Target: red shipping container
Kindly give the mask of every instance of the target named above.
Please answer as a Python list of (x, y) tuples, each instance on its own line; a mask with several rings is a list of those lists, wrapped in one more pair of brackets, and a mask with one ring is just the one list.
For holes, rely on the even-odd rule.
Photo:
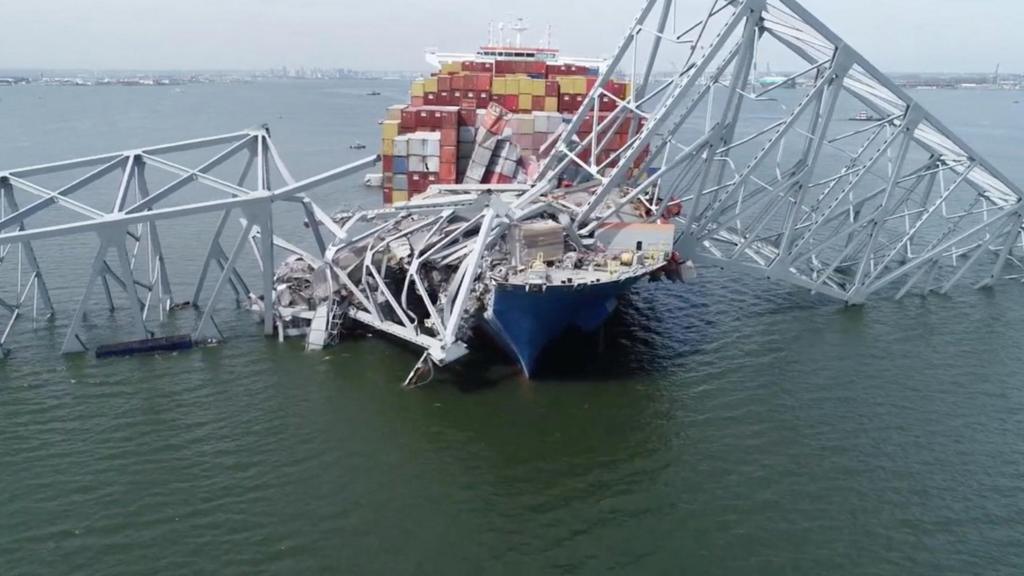
[[(427, 186), (433, 185), (439, 183), (440, 178), (438, 173), (425, 173)], [(424, 187), (424, 192), (426, 189)]]
[(494, 73), (495, 69), (494, 63), (490, 62), (481, 62), (481, 71), (489, 73)]
[(545, 105), (545, 96), (532, 96), (532, 111), (544, 111)]
[(463, 99), (460, 103), (460, 112), (470, 110), (471, 111), (475, 110), (477, 103), (477, 99)]
[(478, 100), (485, 100), (490, 101), (491, 99), (491, 93), (487, 90), (483, 90), (485, 91), (480, 91), (478, 94)]
[(550, 97), (558, 97), (560, 92), (560, 85), (558, 81), (548, 80), (545, 84), (545, 96)]
[(450, 90), (444, 91), (439, 91), (437, 104), (440, 106), (449, 106), (453, 101), (453, 96)]
[(450, 87), (451, 90), (460, 90), (460, 91), (465, 89), (464, 76), (461, 75), (451, 76)]
[(457, 128), (459, 121), (459, 110), (453, 109), (445, 110), (440, 111), (440, 121), (437, 127), (446, 128)]
[(417, 172), (415, 173), (409, 173), (409, 191), (412, 193), (417, 193), (425, 191), (426, 187), (426, 178), (424, 173)]
[(435, 92), (426, 92), (424, 98), (427, 105), (436, 105), (438, 101), (438, 94)]
[(400, 128), (414, 130), (417, 122), (417, 110), (408, 108), (401, 112)]
[(388, 188), (384, 188), (382, 196), (383, 202), (386, 205), (391, 205), (393, 202), (393, 193), (392, 189)]
[(393, 156), (389, 155), (383, 155), (382, 158), (382, 169), (385, 174), (393, 173), (394, 169), (394, 161)]
[(413, 107), (417, 107), (425, 105), (425, 101), (424, 97), (420, 96), (413, 96), (410, 103)]
[(453, 90), (451, 93), (451, 100), (456, 103), (451, 105), (458, 105), (457, 103), (461, 101), (465, 96), (464, 90)]
[(475, 126), (476, 122), (476, 112), (475, 108), (464, 107), (466, 108), (461, 109), (459, 113), (459, 124), (463, 126)]
[(475, 79), (474, 84), (474, 89), (481, 91), (485, 91), (489, 90), (492, 84), (492, 77), (488, 74), (482, 73), (474, 76)]
[(444, 128), (441, 132), (441, 146), (446, 147), (457, 146), (458, 142), (458, 128)]
[(559, 112), (564, 113), (573, 113), (578, 109), (575, 104), (574, 96), (567, 94), (561, 96), (559, 100)]
[(456, 162), (446, 163), (442, 162), (440, 166), (439, 181), (443, 184), (456, 184)]
[(417, 111), (416, 124), (416, 128), (420, 129), (430, 127), (432, 120), (432, 114), (430, 110), (426, 108), (422, 108)]
[(438, 80), (438, 92), (444, 92), (452, 90), (452, 77), (448, 76), (439, 76), (437, 80)]
[(599, 110), (603, 112), (611, 112), (615, 110), (618, 106), (617, 102), (610, 97), (606, 95), (601, 95), (599, 103)]
[(586, 89), (587, 93), (591, 93), (596, 85), (597, 79), (592, 77), (589, 77), (585, 79), (586, 85)]
[(440, 161), (442, 165), (448, 163), (455, 165), (458, 159), (458, 152), (457, 141), (455, 145), (446, 145), (442, 142)]
[(507, 110), (513, 111), (518, 110), (519, 100), (519, 95), (503, 95), (500, 102), (503, 107)]

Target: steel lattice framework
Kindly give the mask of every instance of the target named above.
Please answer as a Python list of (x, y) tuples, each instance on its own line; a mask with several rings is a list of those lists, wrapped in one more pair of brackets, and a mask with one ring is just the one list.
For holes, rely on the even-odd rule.
[[(0, 271), (16, 278), (16, 296), (0, 300), (0, 348), (24, 314), (53, 314), (50, 288), (32, 243), (42, 240), (91, 234), (100, 241), (62, 350), (84, 351), (83, 314), (98, 284), (112, 303), (111, 284), (126, 293), (138, 338), (151, 336), (152, 315), (162, 318), (175, 304), (160, 227), (166, 221), (219, 213), (190, 302), (202, 306), (192, 336), (198, 340), (220, 337), (211, 315), (224, 288), (252, 297), (237, 264), (248, 243), (258, 256), (265, 333), (274, 331), (274, 247), (299, 254), (327, 276), (335, 291), (317, 308), (320, 330), (328, 331), (340, 314), (425, 349), (425, 358), (441, 366), (466, 354), (464, 335), (479, 303), (471, 304), (491, 273), (489, 251), (512, 226), (543, 214), (557, 217), (572, 244), (584, 246), (603, 223), (675, 219), (677, 253), (700, 264), (745, 271), (856, 304), (889, 289), (898, 298), (915, 288), (945, 292), (961, 282), (990, 287), (998, 279), (1024, 277), (1021, 190), (936, 118), (794, 0), (715, 0), (696, 18), (683, 12), (677, 0), (647, 0), (579, 113), (569, 122), (533, 182), (524, 185), (439, 187), (413, 202), (387, 209), (326, 215), (305, 193), (373, 166), (372, 157), (302, 181), (294, 181), (264, 128), (138, 150), (0, 172)], [(274, 235), (274, 206), (283, 203), (299, 205), (319, 253), (310, 255)], [(760, 55), (785, 51), (806, 64), (800, 72), (767, 84), (754, 77)], [(401, 252), (407, 243), (405, 278), (389, 278), (382, 254)], [(631, 78), (635, 89), (623, 100), (603, 88), (611, 79)], [(228, 251), (220, 243), (233, 213), (242, 218), (242, 230)], [(182, 152), (214, 154), (191, 168), (172, 159)], [(96, 189), (106, 195), (103, 209), (75, 199)], [(73, 223), (48, 224), (44, 216), (57, 209), (75, 216)], [(182, 201), (180, 194), (198, 187), (216, 196), (199, 201)], [(876, 117), (855, 126), (845, 114), (860, 107)], [(786, 106), (779, 92), (799, 82), (795, 105)], [(439, 290), (425, 286), (437, 270), (450, 271)], [(628, 143), (612, 154), (611, 140), (624, 129)], [(240, 176), (223, 176), (224, 168), (244, 158)], [(220, 271), (206, 300), (200, 300), (214, 266)], [(155, 172), (171, 176), (171, 182), (150, 188)], [(67, 181), (56, 187), (38, 181), (63, 175)], [(16, 193), (33, 197), (32, 204), (19, 204)]]
[[(249, 242), (255, 240), (261, 275), (259, 294), (263, 302), (273, 302), (274, 243), (291, 247), (273, 234), (273, 206), (282, 202), (297, 203), (304, 211), (312, 233), (321, 251), (327, 248), (320, 228), (333, 225), (331, 219), (304, 194), (373, 166), (375, 156), (296, 183), (264, 128), (147, 148), (18, 169), (0, 173), (3, 208), (0, 214), (0, 270), (18, 278), (15, 300), (0, 299), (0, 314), (7, 315), (0, 336), (0, 348), (5, 344), (18, 320), (29, 312), (51, 316), (55, 312), (44, 272), (32, 243), (45, 239), (94, 235), (100, 241), (83, 291), (61, 349), (65, 354), (89, 349), (81, 329), (88, 302), (97, 285), (102, 285), (110, 308), (114, 306), (111, 283), (124, 292), (129, 301), (136, 339), (152, 337), (152, 317), (162, 321), (175, 304), (163, 243), (159, 231), (161, 223), (219, 212), (221, 220), (211, 234), (206, 256), (189, 302), (198, 305), (214, 265), (220, 269), (192, 335), (197, 340), (218, 339), (220, 335), (211, 316), (224, 289), (230, 286), (240, 298), (252, 295), (236, 264)], [(241, 218), (242, 230), (229, 251), (225, 251), (221, 240), (233, 213)], [(195, 167), (182, 166), (167, 157), (186, 152), (213, 155)], [(244, 157), (242, 172), (232, 181), (213, 175), (218, 168)], [(70, 222), (32, 227), (30, 223), (58, 210), (76, 217)], [(105, 194), (106, 211), (74, 198), (87, 192)], [(210, 200), (175, 202), (176, 197), (200, 187)], [(170, 176), (170, 182), (154, 190), (149, 187), (155, 170)], [(265, 333), (273, 332), (273, 307), (263, 306)], [(67, 182), (56, 189), (35, 182), (42, 177)], [(36, 199), (24, 207), (16, 199), (16, 189)], [(272, 189), (271, 174), (282, 180), (279, 188)], [(115, 186), (101, 185), (114, 180)]]
[[(618, 216), (622, 205), (643, 201), (656, 219), (681, 200), (679, 251), (701, 264), (747, 271), (857, 304), (895, 283), (900, 297), (916, 286), (945, 293), (985, 261), (988, 272), (975, 282), (980, 287), (1023, 272), (1014, 248), (1021, 248), (1022, 193), (1010, 180), (795, 0), (714, 0), (700, 19), (687, 21), (674, 0), (647, 0), (597, 85), (542, 170), (545, 180), (530, 196), (537, 199), (569, 170), (581, 170), (600, 183), (589, 203), (576, 209), (577, 226), (581, 233)], [(758, 55), (769, 43), (776, 52), (787, 51), (807, 64), (803, 70), (769, 86), (760, 86), (752, 76)], [(770, 121), (746, 111), (763, 105), (796, 81), (809, 85), (799, 104)], [(631, 122), (629, 144), (619, 153), (601, 158), (611, 133), (632, 116), (647, 118), (645, 127)], [(609, 79), (630, 77), (637, 89), (623, 102), (602, 88)], [(878, 117), (869, 124), (854, 128), (840, 110), (852, 103)], [(593, 114), (604, 98), (622, 106), (606, 116)], [(658, 80), (656, 70), (676, 70), (668, 79)], [(646, 169), (640, 176), (631, 175), (636, 164)], [(624, 186), (632, 193), (618, 195)]]

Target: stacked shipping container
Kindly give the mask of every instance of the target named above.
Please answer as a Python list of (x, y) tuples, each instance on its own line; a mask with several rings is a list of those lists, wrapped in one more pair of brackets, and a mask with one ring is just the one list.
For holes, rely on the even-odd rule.
[[(561, 127), (566, 117), (579, 111), (597, 81), (597, 70), (571, 64), (550, 64), (542, 60), (498, 60), (445, 63), (439, 73), (412, 83), (410, 106), (393, 106), (382, 124), (382, 149), (385, 204), (406, 201), (425, 191), (431, 184), (480, 183), (511, 183), (526, 180), (544, 149)], [(602, 116), (611, 112), (630, 94), (629, 83), (612, 81), (604, 88), (616, 98), (603, 95), (598, 107)], [(628, 142), (629, 122), (624, 122), (598, 160), (608, 159)]]

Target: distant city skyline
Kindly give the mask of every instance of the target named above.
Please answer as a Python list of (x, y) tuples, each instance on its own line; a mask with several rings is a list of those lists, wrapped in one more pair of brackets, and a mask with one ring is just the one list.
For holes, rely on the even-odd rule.
[[(0, 37), (0, 69), (161, 70), (265, 70), (285, 66), (306, 68), (409, 71), (426, 69), (422, 52), (428, 47), (469, 52), (487, 40), (488, 23), (524, 17), (531, 27), (523, 39), (536, 45), (551, 24), (556, 45), (570, 55), (606, 56), (614, 49), (626, 27), (642, 4), (642, 0), (595, 2), (591, 0), (520, 0), (515, 6), (519, 13), (509, 13), (508, 5), (491, 0), (438, 0), (411, 6), (408, 0), (341, 1), (321, 0), (177, 0), (171, 4), (128, 0), (41, 0), (32, 3), (15, 0), (0, 0), (6, 30)], [(855, 4), (831, 0), (804, 0), (803, 4), (881, 68), (899, 72), (984, 72), (1000, 64), (1005, 73), (1024, 72), (1024, 8), (1018, 0), (861, 0)], [(783, 70), (796, 63), (766, 51), (761, 62)], [(710, 0), (683, 0), (681, 5), (697, 14), (706, 10)]]

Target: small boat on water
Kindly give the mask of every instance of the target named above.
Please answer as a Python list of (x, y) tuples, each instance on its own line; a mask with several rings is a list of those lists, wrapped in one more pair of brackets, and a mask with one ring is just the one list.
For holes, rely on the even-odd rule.
[(349, 149), (356, 150), (363, 150), (367, 148), (367, 146), (360, 142), (358, 141), (353, 144), (349, 146)]
[(882, 119), (878, 117), (865, 110), (862, 110), (849, 120), (853, 121), (864, 122), (874, 122)]
[(384, 177), (382, 173), (378, 173), (374, 174), (369, 174), (365, 175), (364, 180), (364, 186), (370, 187), (379, 188), (383, 186)]
[(371, 91), (366, 94), (368, 96), (381, 96), (382, 94), (381, 92), (374, 90), (375, 91)]

